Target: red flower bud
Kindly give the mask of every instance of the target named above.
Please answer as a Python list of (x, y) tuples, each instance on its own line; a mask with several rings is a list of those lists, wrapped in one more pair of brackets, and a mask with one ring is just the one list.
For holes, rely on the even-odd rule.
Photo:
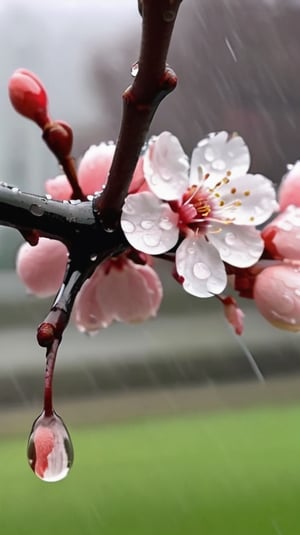
[(73, 133), (71, 127), (66, 123), (62, 121), (55, 121), (46, 126), (43, 133), (43, 138), (49, 148), (60, 161), (64, 159), (70, 155), (72, 147), (73, 141)]
[(49, 120), (47, 108), (48, 100), (46, 91), (43, 85), (37, 76), (29, 71), (24, 69), (19, 69), (14, 72), (9, 81), (9, 96), (12, 104), (16, 111), (22, 115), (34, 121), (43, 129), (45, 125)]

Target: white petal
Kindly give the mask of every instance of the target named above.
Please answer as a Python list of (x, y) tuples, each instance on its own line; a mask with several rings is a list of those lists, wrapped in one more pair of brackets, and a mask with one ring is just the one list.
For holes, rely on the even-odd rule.
[(158, 136), (151, 139), (144, 156), (144, 170), (145, 178), (150, 188), (160, 199), (167, 200), (176, 200), (181, 198), (188, 186), (188, 171), (189, 167), (188, 160), (177, 138), (168, 132), (164, 132)]
[(218, 252), (214, 246), (206, 241), (204, 237), (200, 237), (186, 238), (177, 249), (176, 254), (176, 267), (178, 274), (184, 278), (183, 287), (187, 292), (195, 296), (205, 298), (221, 293), (224, 289), (227, 282), (227, 278), (223, 262), (221, 260)]
[(210, 175), (207, 183), (208, 187), (212, 187), (230, 171), (231, 176), (238, 176), (247, 173), (250, 165), (250, 153), (243, 139), (239, 136), (235, 136), (229, 137), (227, 132), (223, 131), (218, 133), (210, 133), (208, 137), (199, 142), (192, 155), (190, 177), (190, 184), (199, 184), (199, 173), (204, 176), (208, 174)]
[(218, 251), (223, 261), (224, 261), (231, 265), (238, 267), (248, 267), (256, 263), (261, 256), (264, 248), (264, 243), (260, 235), (260, 232), (253, 227), (232, 225), (219, 225), (218, 227), (219, 232), (209, 232), (207, 236), (211, 244), (213, 244)]
[(136, 249), (142, 252), (155, 255), (163, 253), (173, 248), (178, 240), (179, 230), (177, 227), (178, 218), (178, 214), (173, 212), (168, 204), (161, 201), (151, 192), (143, 192), (130, 195), (126, 198), (123, 208), (121, 219), (121, 227), (129, 243)]
[[(276, 194), (273, 183), (268, 179), (261, 175), (256, 175), (249, 174), (232, 179), (230, 177), (228, 182), (215, 189), (214, 194), (218, 195), (217, 201), (220, 207), (219, 212), (220, 219), (232, 219), (235, 224), (240, 225), (258, 225), (266, 221), (278, 207), (276, 200)], [(218, 217), (218, 212), (213, 216)]]

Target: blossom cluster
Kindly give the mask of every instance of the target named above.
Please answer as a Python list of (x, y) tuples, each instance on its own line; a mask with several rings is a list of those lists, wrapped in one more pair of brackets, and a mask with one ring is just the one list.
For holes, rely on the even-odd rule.
[[(276, 326), (292, 330), (300, 329), (300, 200), (297, 188), (300, 178), (300, 162), (290, 169), (280, 186), (278, 203), (273, 183), (262, 175), (249, 173), (250, 155), (248, 147), (240, 136), (222, 131), (210, 134), (198, 143), (189, 160), (177, 138), (168, 132), (152, 137), (138, 163), (121, 215), (121, 227), (128, 241), (128, 249), (121, 256), (105, 261), (84, 284), (76, 299), (73, 314), (74, 320), (80, 330), (94, 332), (109, 325), (114, 321), (137, 322), (156, 316), (163, 294), (160, 280), (153, 267), (155, 257), (165, 258), (173, 263), (175, 278), (186, 292), (201, 298), (217, 297), (224, 305), (226, 317), (239, 335), (243, 329), (243, 314), (233, 297), (223, 293), (231, 282), (241, 296), (254, 298), (259, 310), (265, 318)], [(35, 248), (26, 243), (20, 248), (17, 259), (17, 272), (29, 291), (41, 297), (56, 293), (62, 281), (68, 258), (67, 248), (61, 243), (41, 237)], [(78, 168), (78, 181), (83, 192), (87, 197), (104, 188), (115, 149), (114, 143), (102, 144), (90, 148), (83, 157)], [(71, 199), (72, 191), (65, 175), (46, 181), (46, 193), (59, 200)], [(266, 223), (277, 210), (278, 214), (262, 231), (256, 227)]]

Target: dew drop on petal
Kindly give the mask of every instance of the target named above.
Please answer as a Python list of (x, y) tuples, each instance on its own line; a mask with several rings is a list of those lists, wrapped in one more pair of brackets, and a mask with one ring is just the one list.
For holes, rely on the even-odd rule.
[(154, 225), (153, 221), (149, 220), (143, 220), (141, 223), (141, 227), (145, 230), (151, 230), (149, 229), (153, 228), (153, 224)]
[(219, 159), (217, 159), (212, 162), (212, 168), (217, 171), (221, 171), (225, 169), (226, 168), (226, 164), (223, 160)]
[(173, 223), (171, 222), (169, 218), (165, 217), (166, 218), (162, 218), (159, 223), (159, 227), (163, 230), (169, 230), (173, 227)]
[(159, 244), (160, 240), (160, 235), (157, 233), (153, 234), (145, 234), (143, 237), (144, 242), (146, 246), (152, 247), (156, 247)]
[(28, 441), (27, 454), (29, 465), (37, 477), (46, 482), (55, 482), (64, 479), (67, 475), (72, 465), (74, 456), (73, 453), (73, 448), (70, 436), (66, 427), (62, 420), (55, 412), (50, 416), (45, 416), (44, 411), (34, 422)]
[(197, 262), (193, 267), (193, 273), (196, 278), (202, 280), (207, 279), (211, 274), (211, 272), (207, 265), (201, 262)]
[(135, 228), (135, 226), (132, 222), (123, 219), (122, 222), (122, 228), (125, 233), (127, 232), (128, 233), (134, 232)]
[(214, 160), (215, 156), (215, 154), (213, 150), (210, 146), (206, 146), (208, 147), (204, 150), (204, 157), (208, 162), (212, 162)]
[(230, 232), (227, 232), (225, 238), (225, 243), (230, 246), (234, 245), (236, 241), (236, 237), (234, 233)]

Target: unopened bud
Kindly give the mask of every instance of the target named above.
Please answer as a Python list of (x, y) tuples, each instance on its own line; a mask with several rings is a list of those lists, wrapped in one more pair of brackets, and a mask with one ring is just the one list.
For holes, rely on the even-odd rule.
[(62, 121), (55, 121), (46, 126), (43, 133), (43, 138), (45, 142), (49, 148), (60, 161), (66, 158), (70, 155), (72, 149), (73, 139), (73, 133), (71, 127), (66, 123)]
[(19, 69), (14, 72), (9, 81), (9, 96), (12, 104), (16, 111), (22, 115), (32, 120), (37, 123), (39, 127), (43, 129), (45, 125), (49, 120), (47, 108), (48, 104), (48, 100), (46, 91), (42, 83), (35, 74), (25, 69)]

